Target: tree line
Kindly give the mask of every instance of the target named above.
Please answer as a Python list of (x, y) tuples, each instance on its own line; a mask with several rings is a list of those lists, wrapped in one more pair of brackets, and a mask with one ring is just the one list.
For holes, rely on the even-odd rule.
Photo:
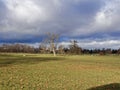
[[(90, 49), (92, 50), (88, 49), (84, 49), (78, 46), (77, 41), (72, 41), (70, 45), (68, 47), (64, 47), (64, 45), (59, 45), (59, 46), (54, 48), (54, 50), (56, 53), (57, 54), (70, 54), (75, 55), (88, 54), (92, 54), (90, 55), (94, 54), (105, 55), (111, 54), (115, 54), (120, 55), (120, 49), (104, 49), (106, 48), (100, 49)], [(15, 53), (33, 53), (48, 54), (54, 54), (53, 50), (50, 49), (52, 48), (47, 45), (43, 44), (42, 44), (37, 48), (27, 45), (19, 44), (4, 44), (0, 46), (0, 52)]]
[(17, 43), (18, 44), (4, 44), (0, 46), (0, 52), (17, 53), (34, 53), (49, 54), (54, 54), (52, 55), (56, 56), (56, 54), (70, 54), (74, 55), (87, 54), (95, 54), (104, 55), (111, 54), (115, 54), (119, 55), (120, 53), (120, 49), (109, 49), (111, 48), (107, 49), (103, 48), (104, 49), (84, 49), (79, 46), (77, 41), (75, 40), (70, 41), (70, 45), (67, 47), (66, 47), (63, 45), (58, 45), (59, 34), (58, 36), (58, 34), (48, 33), (47, 32), (46, 37), (47, 38), (43, 39), (43, 41), (38, 48), (33, 47), (25, 44), (25, 45)]

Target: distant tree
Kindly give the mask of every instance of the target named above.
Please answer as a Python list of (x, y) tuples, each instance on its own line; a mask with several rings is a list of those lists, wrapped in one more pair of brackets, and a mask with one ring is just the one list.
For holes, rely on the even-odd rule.
[(117, 51), (119, 50), (115, 49), (112, 49), (112, 54), (117, 54)]
[(69, 42), (71, 42), (71, 45), (69, 45), (70, 53), (73, 54), (81, 54), (82, 52), (82, 50), (77, 43), (79, 43), (75, 40)]
[(110, 49), (106, 49), (105, 52), (107, 54), (112, 54), (112, 50)]
[(120, 47), (117, 52), (118, 55), (120, 55)]
[(64, 46), (62, 45), (61, 44), (58, 48), (58, 53), (60, 54), (64, 54)]
[(49, 45), (50, 50), (54, 55), (55, 56), (56, 56), (56, 52), (57, 44), (59, 37), (59, 35), (54, 33), (47, 33), (46, 38), (44, 41)]
[(106, 51), (104, 47), (101, 51), (100, 49), (99, 55), (106, 55)]
[(19, 43), (15, 44), (4, 44), (0, 47), (0, 51), (3, 52), (13, 52), (20, 53), (18, 52), (29, 53), (34, 53), (34, 47), (32, 47), (27, 45), (17, 44)]
[(42, 43), (39, 47), (39, 51), (40, 53), (45, 54), (47, 49), (46, 45), (45, 45)]
[(63, 50), (65, 54), (69, 54), (70, 51), (69, 48), (64, 48)]
[(89, 54), (89, 50), (87, 49), (83, 49), (82, 52), (84, 54)]

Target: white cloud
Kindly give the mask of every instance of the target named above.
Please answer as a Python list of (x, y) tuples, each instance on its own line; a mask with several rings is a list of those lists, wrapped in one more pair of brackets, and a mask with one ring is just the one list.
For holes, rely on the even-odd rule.
[(104, 33), (111, 32), (116, 32), (120, 31), (120, 27), (118, 23), (120, 23), (120, 17), (119, 19), (120, 11), (120, 7), (119, 9), (120, 4), (120, 0), (113, 0), (115, 1), (110, 0), (106, 0), (105, 3), (106, 4), (102, 7), (101, 8), (99, 11), (97, 11), (95, 16), (93, 17), (91, 22), (90, 22), (86, 25), (79, 28), (75, 29), (76, 33), (74, 34), (77, 35), (80, 33), (80, 35), (88, 35), (97, 33), (106, 32)]
[(5, 0), (6, 5), (9, 11), (9, 18), (10, 16), (13, 20), (17, 20), (21, 22), (21, 21), (24, 22), (30, 23), (33, 22), (40, 20), (41, 21), (47, 20), (49, 17), (49, 11), (44, 8), (43, 6), (37, 5), (35, 1), (31, 0)]
[(104, 13), (103, 12), (99, 12), (99, 14), (98, 12), (95, 18), (96, 22), (94, 23), (97, 23), (99, 27), (109, 27), (112, 23), (111, 17), (108, 16)]
[(108, 0), (107, 1), (105, 7), (101, 8), (101, 10), (96, 14), (95, 19), (96, 29), (97, 27), (103, 29), (104, 30), (106, 30), (104, 29), (109, 30), (107, 29), (112, 27), (112, 25), (115, 25), (113, 24), (117, 22), (115, 18), (116, 18), (116, 14), (117, 16), (120, 12), (119, 11), (120, 0), (118, 3), (117, 1), (119, 0), (113, 0), (115, 1), (108, 2)]

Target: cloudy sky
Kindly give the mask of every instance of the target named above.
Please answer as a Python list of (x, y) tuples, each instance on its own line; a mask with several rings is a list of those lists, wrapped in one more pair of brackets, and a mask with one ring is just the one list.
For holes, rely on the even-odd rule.
[(119, 9), (120, 4), (120, 0), (0, 0), (0, 43), (25, 43), (37, 46), (47, 32), (57, 33), (60, 34), (60, 43), (64, 44), (68, 44), (69, 41), (74, 39), (78, 41), (80, 46), (84, 48), (120, 48), (120, 7)]

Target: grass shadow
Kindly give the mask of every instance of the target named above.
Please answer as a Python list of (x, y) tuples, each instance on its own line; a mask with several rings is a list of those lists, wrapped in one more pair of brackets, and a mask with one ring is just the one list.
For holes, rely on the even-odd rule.
[(120, 90), (120, 83), (113, 83), (109, 84), (100, 86), (87, 89), (88, 90)]
[(15, 56), (9, 55), (11, 56), (8, 55), (6, 56), (0, 56), (0, 67), (9, 66), (9, 65), (18, 64), (33, 64), (41, 62), (45, 62), (54, 61), (58, 61), (65, 60), (65, 58), (63, 57), (57, 57), (59, 56), (55, 57), (51, 56), (50, 57), (46, 56), (48, 57), (43, 56), (45, 57), (40, 56), (42, 57), (28, 56)]

